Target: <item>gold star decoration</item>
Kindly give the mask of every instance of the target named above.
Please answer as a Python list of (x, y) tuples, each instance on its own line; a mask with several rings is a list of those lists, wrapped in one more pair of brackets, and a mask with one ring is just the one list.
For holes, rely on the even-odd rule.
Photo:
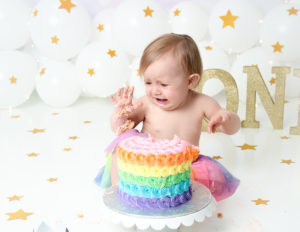
[(32, 153), (26, 155), (29, 157), (36, 157), (40, 154), (36, 153), (32, 152)]
[(49, 178), (48, 180), (49, 182), (53, 182), (58, 180), (58, 178)]
[(293, 161), (291, 160), (281, 160), (281, 163), (288, 164), (289, 165), (296, 162)]
[(146, 9), (143, 9), (144, 13), (145, 13), (144, 17), (150, 16), (151, 18), (152, 16), (152, 12), (153, 14), (154, 10), (150, 9), (148, 5)]
[(44, 133), (45, 131), (45, 129), (39, 129), (33, 128), (35, 129), (28, 131), (34, 134), (39, 133)]
[(20, 115), (12, 115), (11, 118), (15, 119), (20, 118)]
[(58, 44), (59, 38), (58, 39), (56, 35), (52, 37), (51, 38), (51, 42), (54, 44)]
[(289, 13), (289, 15), (297, 15), (297, 13), (299, 10), (294, 8), (293, 6), (292, 8), (287, 10)]
[(118, 55), (116, 55), (116, 51), (114, 50), (108, 49), (110, 50), (106, 53), (111, 56), (112, 59), (113, 57)]
[(179, 9), (176, 9), (174, 12), (173, 10), (174, 16), (179, 16), (179, 15), (181, 11)]
[(92, 122), (90, 121), (84, 121), (85, 124), (90, 124)]
[(206, 46), (205, 49), (208, 50), (212, 50), (212, 47), (210, 46)]
[(40, 75), (44, 75), (45, 71), (45, 68), (42, 68), (40, 72)]
[(236, 146), (242, 149), (240, 150), (249, 150), (247, 149), (257, 150), (254, 148), (258, 145), (253, 145), (245, 144), (241, 146)]
[(71, 136), (70, 135), (69, 139), (75, 140), (79, 138), (76, 136)]
[(78, 219), (79, 218), (83, 218), (85, 216), (82, 214), (77, 214)]
[(136, 68), (137, 76), (140, 76), (140, 71), (141, 70), (137, 69)]
[(38, 12), (38, 10), (36, 8), (33, 13), (33, 16), (37, 16)]
[(72, 7), (73, 7), (77, 6), (70, 1), (72, 0), (60, 0), (61, 6), (60, 4), (59, 9), (65, 9), (69, 14), (70, 12)]
[(9, 201), (21, 200), (20, 199), (24, 196), (17, 196), (15, 195), (11, 197), (8, 197)]
[(73, 149), (69, 148), (64, 148), (64, 151), (71, 151)]
[(51, 114), (53, 115), (58, 115), (59, 113), (58, 112), (54, 112), (54, 113)]
[(269, 82), (271, 85), (275, 84), (275, 80), (277, 80), (273, 77), (272, 77)]
[(16, 84), (17, 78), (16, 78), (13, 76), (9, 79), (11, 84)]
[(290, 101), (284, 100), (284, 103), (288, 103)]
[(104, 25), (103, 24), (99, 24), (97, 28), (100, 32), (103, 30), (104, 30)]
[(290, 138), (286, 136), (282, 136), (281, 139), (288, 139)]
[(89, 68), (87, 73), (91, 76), (95, 74), (94, 69), (93, 68)]
[(220, 156), (213, 156), (212, 158), (218, 160), (223, 158)]
[(18, 219), (27, 220), (27, 216), (31, 215), (34, 213), (29, 213), (25, 212), (21, 209), (17, 211), (12, 213), (7, 213), (5, 214), (9, 216), (8, 220), (13, 220)]
[(279, 43), (277, 40), (276, 44), (272, 45), (273, 49), (273, 52), (280, 52), (281, 53), (282, 52), (282, 48), (285, 46), (280, 44)]
[(256, 199), (258, 200), (253, 200), (251, 201), (256, 203), (256, 205), (258, 205), (262, 204), (267, 205), (267, 202), (268, 204), (269, 200), (263, 200), (260, 198)]
[(224, 16), (219, 16), (223, 21), (223, 25), (222, 27), (224, 28), (228, 26), (231, 26), (232, 28), (236, 27), (234, 26), (234, 22), (238, 17), (239, 16), (234, 16), (232, 15), (230, 10), (228, 10), (226, 15)]

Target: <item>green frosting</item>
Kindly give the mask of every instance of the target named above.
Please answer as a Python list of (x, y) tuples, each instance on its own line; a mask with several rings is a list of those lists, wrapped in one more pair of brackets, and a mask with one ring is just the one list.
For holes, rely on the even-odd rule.
[(136, 176), (132, 174), (123, 171), (119, 169), (118, 170), (119, 178), (121, 178), (123, 182), (124, 182), (128, 184), (133, 184), (137, 185), (144, 186), (146, 185), (150, 187), (157, 188), (168, 187), (186, 180), (190, 177), (190, 173), (191, 169), (190, 167), (188, 170), (182, 173), (179, 173), (175, 175), (170, 175), (166, 177), (150, 177)]

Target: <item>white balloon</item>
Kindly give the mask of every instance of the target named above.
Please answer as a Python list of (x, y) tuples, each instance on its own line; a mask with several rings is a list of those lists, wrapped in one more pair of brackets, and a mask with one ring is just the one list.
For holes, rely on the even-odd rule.
[[(239, 97), (240, 101), (244, 103), (246, 102), (247, 84), (247, 74), (243, 72), (243, 66), (248, 66), (257, 65), (258, 68), (267, 87), (269, 92), (270, 92), (271, 96), (274, 96), (275, 90), (275, 83), (273, 83), (274, 79), (276, 78), (275, 74), (272, 74), (272, 66), (278, 65), (277, 61), (272, 60), (272, 57), (267, 54), (262, 47), (257, 47), (248, 50), (237, 57), (232, 66), (231, 73), (235, 80), (237, 84), (239, 93)], [(272, 78), (274, 78), (273, 80), (272, 82)]]
[(124, 52), (117, 47), (112, 44), (102, 43), (96, 42), (89, 45), (80, 52), (76, 61), (76, 65), (78, 73), (78, 77), (84, 92), (90, 95), (104, 97), (115, 93), (117, 89), (124, 86), (127, 82), (130, 71), (128, 58)]
[(0, 50), (12, 50), (17, 49), (23, 46), (28, 40), (30, 36), (29, 29), (29, 21), (30, 17), (31, 9), (24, 1), (20, 0), (9, 0), (11, 1), (4, 0), (0, 0), (0, 26), (1, 30), (0, 43)]
[(206, 35), (208, 27), (208, 15), (197, 2), (193, 1), (184, 1), (186, 2), (181, 2), (175, 5), (170, 11), (169, 16), (171, 24), (172, 32), (180, 34), (187, 34), (191, 36), (195, 40), (200, 40)]
[(292, 14), (288, 11), (294, 7), (294, 9), (300, 9), (300, 4), (295, 3), (291, 4), (281, 4), (272, 9), (266, 16), (263, 21), (261, 29), (261, 33), (262, 45), (268, 53), (273, 55), (275, 59), (282, 61), (294, 61), (300, 58), (300, 32), (299, 34), (300, 22), (299, 13)]
[(70, 2), (76, 6), (69, 8), (60, 8), (61, 4), (60, 1), (46, 0), (41, 0), (35, 7), (31, 22), (31, 36), (34, 43), (41, 52), (44, 55), (50, 58), (61, 60), (65, 60), (76, 56), (88, 41), (91, 29), (90, 26), (90, 17), (85, 9), (81, 6), (80, 6), (76, 0)]
[(140, 57), (137, 57), (132, 61), (131, 66), (131, 74), (129, 78), (129, 85), (135, 87), (134, 92), (134, 97), (137, 98), (141, 97), (145, 95), (145, 91), (144, 80), (142, 76), (140, 76), (139, 71)]
[[(201, 56), (204, 70), (209, 69), (221, 69), (230, 72), (230, 69), (229, 58), (225, 51), (217, 45), (212, 43), (208, 41), (202, 41), (197, 43)], [(223, 83), (219, 80), (214, 78), (207, 81), (203, 87), (203, 88), (202, 92), (210, 96), (213, 96), (217, 94), (222, 91), (224, 87)]]
[(168, 22), (168, 17), (166, 12), (156, 3), (150, 0), (128, 0), (121, 3), (116, 9), (115, 14), (113, 25), (113, 34), (121, 48), (132, 55), (138, 56), (151, 41), (162, 34), (170, 32), (170, 26)]
[[(256, 8), (254, 4), (249, 1), (245, 0), (221, 0), (215, 7), (212, 12), (210, 16), (209, 26), (209, 30), (213, 40), (220, 46), (224, 49), (237, 53), (244, 51), (250, 48), (258, 42), (259, 36), (260, 21), (262, 18), (261, 12)], [(221, 17), (225, 17), (225, 19), (219, 18)]]
[(36, 88), (39, 95), (42, 100), (47, 104), (54, 107), (65, 107), (70, 105), (74, 103), (78, 98), (80, 96), (81, 90), (80, 86), (78, 82), (76, 70), (74, 65), (69, 62), (63, 61), (48, 60), (48, 61), (43, 63), (40, 68), (40, 72), (36, 78)]
[(17, 106), (25, 102), (31, 95), (34, 89), (35, 84), (34, 82), (34, 78), (37, 72), (37, 62), (30, 56), (26, 54), (22, 53), (18, 51), (2, 51), (0, 54), (0, 108), (13, 107)]

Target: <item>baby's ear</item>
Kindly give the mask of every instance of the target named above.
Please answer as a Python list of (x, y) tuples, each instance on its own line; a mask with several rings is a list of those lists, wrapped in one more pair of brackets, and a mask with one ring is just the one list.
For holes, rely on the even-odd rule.
[(189, 79), (188, 85), (189, 89), (193, 89), (196, 88), (199, 83), (200, 79), (200, 75), (196, 73), (189, 75), (188, 79)]

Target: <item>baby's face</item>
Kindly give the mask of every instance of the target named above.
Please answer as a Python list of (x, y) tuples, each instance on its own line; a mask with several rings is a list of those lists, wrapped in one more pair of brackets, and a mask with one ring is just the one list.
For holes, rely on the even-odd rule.
[(174, 110), (186, 103), (187, 98), (189, 89), (188, 86), (188, 76), (184, 71), (181, 64), (180, 60), (171, 53), (165, 54), (157, 60), (147, 67), (144, 73), (144, 79), (146, 94), (150, 101), (152, 103), (164, 110)]

